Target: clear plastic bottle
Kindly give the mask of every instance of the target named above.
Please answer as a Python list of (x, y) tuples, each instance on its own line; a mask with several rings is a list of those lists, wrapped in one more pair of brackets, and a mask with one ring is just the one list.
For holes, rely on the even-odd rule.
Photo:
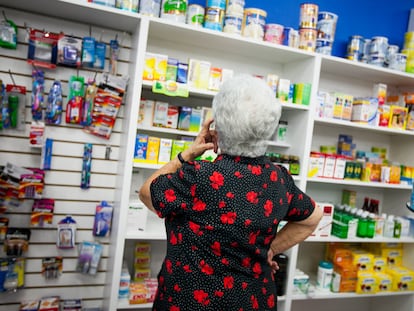
[(388, 215), (384, 223), (384, 228), (383, 233), (384, 237), (391, 238), (395, 237), (394, 236), (394, 227), (395, 225), (394, 220), (394, 216), (392, 215)]
[(386, 214), (384, 213), (380, 215), (376, 215), (376, 221), (375, 236), (379, 236), (379, 237), (384, 235), (383, 233), (385, 220), (386, 218)]
[(401, 237), (401, 233), (402, 225), (398, 218), (398, 217), (394, 219), (394, 224), (393, 237), (395, 238), (399, 238)]

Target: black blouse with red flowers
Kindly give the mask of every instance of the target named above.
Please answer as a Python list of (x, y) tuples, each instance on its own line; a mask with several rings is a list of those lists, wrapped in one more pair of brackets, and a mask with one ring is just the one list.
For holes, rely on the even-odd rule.
[(159, 176), (151, 183), (151, 192), (153, 205), (160, 217), (164, 217), (167, 236), (167, 252), (158, 276), (158, 289), (153, 309), (157, 311), (195, 311), (199, 310), (220, 311), (276, 310), (278, 305), (275, 284), (271, 270), (267, 262), (267, 253), (270, 244), (276, 234), (278, 225), (281, 220), (299, 221), (308, 217), (314, 209), (314, 201), (293, 184), (295, 183), (285, 168), (274, 164), (266, 157), (251, 158), (219, 155), (214, 162), (198, 161), (186, 163), (177, 172)]

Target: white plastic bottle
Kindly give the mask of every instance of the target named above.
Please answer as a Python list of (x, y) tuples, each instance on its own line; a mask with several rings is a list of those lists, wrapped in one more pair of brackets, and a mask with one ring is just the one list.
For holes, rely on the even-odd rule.
[(317, 279), (317, 288), (324, 291), (330, 291), (331, 289), (332, 278), (333, 272), (333, 265), (331, 262), (325, 261), (320, 261), (318, 268)]
[(394, 236), (394, 227), (395, 223), (394, 220), (394, 215), (388, 215), (384, 223), (384, 228), (383, 233), (384, 237), (391, 238), (395, 237)]
[(130, 274), (127, 268), (122, 268), (120, 280), (119, 292), (118, 297), (121, 300), (128, 300), (129, 298), (129, 289), (131, 278)]

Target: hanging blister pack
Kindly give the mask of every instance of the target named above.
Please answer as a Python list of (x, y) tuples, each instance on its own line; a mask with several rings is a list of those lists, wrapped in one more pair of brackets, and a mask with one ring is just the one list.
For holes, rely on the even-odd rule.
[(110, 233), (111, 224), (113, 211), (113, 206), (108, 203), (109, 202), (103, 201), (98, 205), (96, 206), (96, 210), (95, 214), (93, 230), (93, 235), (97, 237), (108, 237)]
[(79, 76), (71, 76), (69, 83), (69, 90), (68, 101), (66, 109), (66, 123), (76, 124), (80, 124), (82, 112), (83, 103), (84, 99), (84, 78)]
[(57, 228), (57, 247), (61, 249), (71, 249), (75, 247), (76, 227), (76, 222), (72, 217), (68, 215), (58, 223)]
[(110, 40), (110, 56), (109, 71), (112, 75), (116, 75), (117, 73), (117, 67), (119, 55), (119, 51), (120, 49), (118, 40), (116, 38), (112, 40)]
[(32, 118), (37, 121), (43, 119), (43, 114), (42, 110), (44, 106), (44, 72), (41, 70), (37, 69), (33, 69), (32, 72), (32, 89), (31, 104)]
[(54, 82), (49, 92), (46, 108), (45, 119), (45, 124), (52, 124), (56, 125), (61, 124), (62, 116), (63, 104), (62, 89), (60, 81), (54, 81)]
[(81, 188), (84, 189), (88, 189), (90, 186), (91, 165), (92, 157), (92, 144), (88, 143), (87, 142), (84, 146), (83, 161), (82, 165), (81, 182)]
[(103, 248), (101, 244), (92, 242), (83, 241), (79, 246), (79, 254), (77, 266), (75, 270), (83, 274), (96, 275), (98, 267), (101, 257)]
[(96, 52), (95, 51), (96, 43), (95, 38), (91, 37), (85, 37), (83, 38), (82, 49), (82, 66), (85, 67), (92, 68), (94, 64), (95, 60), (95, 56)]
[(71, 67), (75, 67), (77, 68), (81, 66), (82, 41), (82, 40), (74, 37), (65, 35), (61, 33), (59, 37), (58, 44), (58, 64)]
[(24, 130), (25, 128), (25, 116), (26, 90), (26, 86), (11, 84), (6, 85), (7, 109), (6, 115), (10, 118), (5, 123), (3, 119), (4, 124), (8, 123), (8, 124), (11, 129)]
[(46, 32), (42, 30), (30, 29), (29, 37), (28, 58), (28, 63), (38, 67), (49, 68), (56, 68), (58, 50), (57, 45), (60, 35), (56, 33)]
[(0, 22), (0, 47), (12, 49), (16, 49), (17, 47), (17, 39), (18, 29), (15, 23), (4, 16), (4, 20)]
[(102, 42), (96, 42), (95, 47), (95, 58), (93, 66), (93, 68), (103, 70), (105, 66), (106, 50), (106, 43)]
[(92, 113), (94, 102), (95, 97), (98, 89), (94, 79), (89, 79), (85, 93), (84, 104), (82, 110), (81, 125), (86, 126), (87, 126), (91, 125), (92, 121)]

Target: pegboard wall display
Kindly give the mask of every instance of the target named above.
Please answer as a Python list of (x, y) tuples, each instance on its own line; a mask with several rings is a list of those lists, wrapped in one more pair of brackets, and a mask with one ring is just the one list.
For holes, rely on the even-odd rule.
[[(3, 14), (0, 19), (17, 32), (15, 45), (2, 44), (0, 48), (0, 79), (4, 85), (2, 113), (2, 128), (0, 132), (0, 164), (2, 171), (0, 229), (1, 248), (0, 253), (1, 272), (0, 279), (0, 310), (17, 310), (23, 301), (40, 301), (43, 297), (58, 296), (60, 300), (81, 299), (83, 309), (102, 307), (110, 241), (109, 232), (96, 232), (94, 222), (104, 200), (106, 208), (114, 202), (117, 172), (124, 115), (123, 89), (128, 70), (131, 46), (130, 34), (83, 23), (73, 22), (0, 7)], [(102, 84), (117, 83), (118, 98), (111, 111), (112, 124), (94, 124), (93, 102), (86, 108), (87, 98), (78, 99), (77, 87), (81, 81), (86, 91), (94, 79), (95, 95), (101, 79)], [(95, 59), (80, 56), (83, 51), (76, 49), (76, 44), (85, 40), (102, 51)], [(93, 270), (82, 262), (88, 254), (82, 251), (82, 247), (87, 248), (91, 246), (101, 255)], [(31, 194), (23, 183), (23, 176), (28, 170), (40, 174), (38, 184)], [(63, 42), (63, 48), (48, 40), (53, 39), (52, 33)], [(52, 57), (58, 57), (55, 63), (49, 62)], [(101, 117), (106, 107), (101, 106)], [(10, 192), (19, 188), (18, 194)], [(9, 273), (2, 273), (9, 268)]]

